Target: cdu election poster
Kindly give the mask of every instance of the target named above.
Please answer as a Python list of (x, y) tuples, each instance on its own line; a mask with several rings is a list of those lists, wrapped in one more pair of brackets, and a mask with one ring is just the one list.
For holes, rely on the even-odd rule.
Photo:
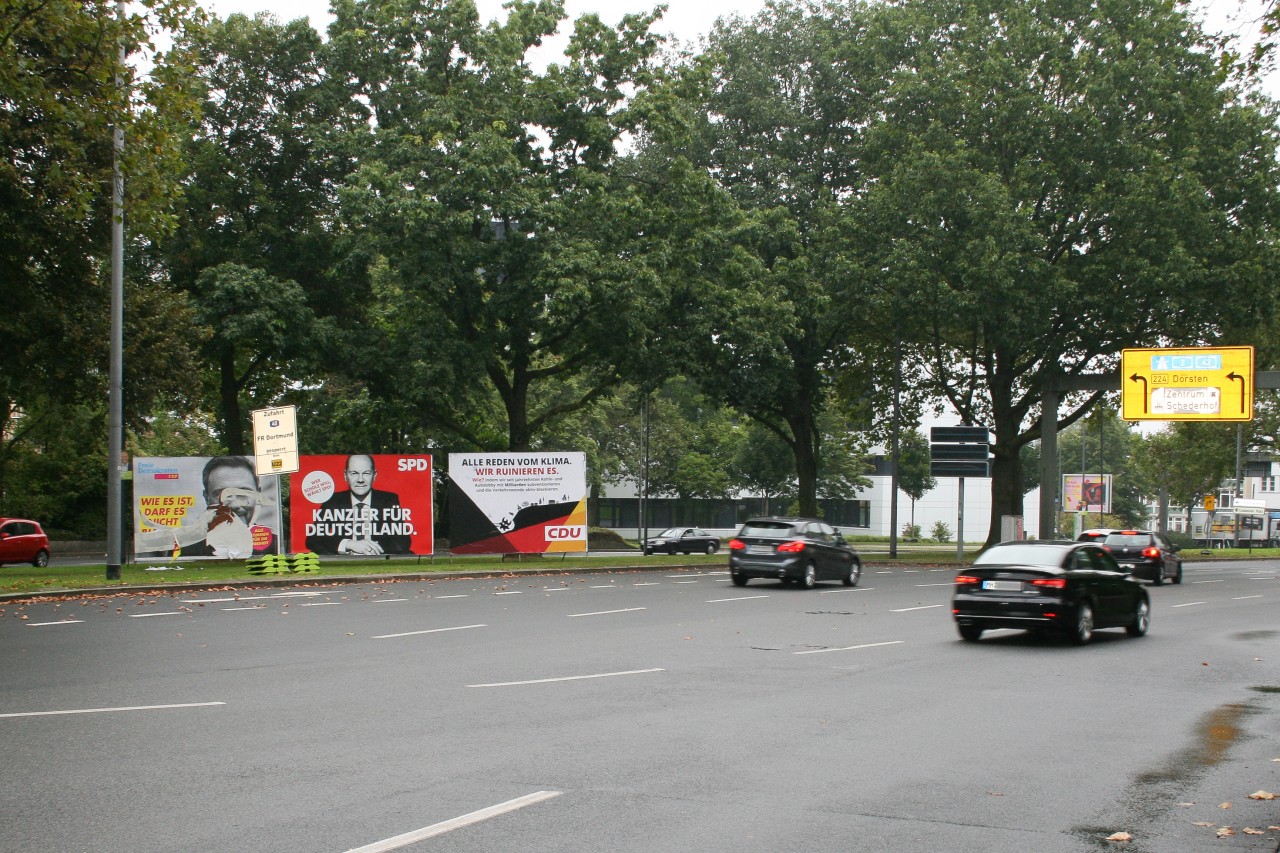
[(585, 453), (579, 452), (453, 453), (449, 455), (449, 493), (450, 551), (457, 554), (587, 552), (587, 498)]
[(378, 556), (389, 555), (433, 555), (432, 457), (423, 455), (357, 454), (349, 455), (302, 455), (299, 470), (290, 477), (290, 544), (292, 553), (308, 551), (324, 555)]

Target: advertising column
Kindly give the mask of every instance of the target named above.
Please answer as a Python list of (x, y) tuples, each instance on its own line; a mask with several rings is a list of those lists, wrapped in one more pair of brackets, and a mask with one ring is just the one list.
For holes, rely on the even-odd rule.
[(457, 554), (587, 552), (587, 498), (585, 454), (578, 452), (545, 453), (469, 453), (449, 454), (450, 551)]

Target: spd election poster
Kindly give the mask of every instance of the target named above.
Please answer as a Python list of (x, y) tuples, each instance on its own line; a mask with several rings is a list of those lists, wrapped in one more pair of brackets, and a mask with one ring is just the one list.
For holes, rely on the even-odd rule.
[(431, 555), (433, 551), (433, 510), (432, 459), (428, 455), (357, 454), (349, 455), (305, 455), (300, 458), (299, 470), (290, 477), (290, 551), (296, 553), (308, 551), (324, 555), (378, 556), (383, 555)]
[(585, 453), (577, 452), (523, 452), (519, 453), (450, 453), (449, 460), (450, 551), (457, 554), (583, 552), (587, 550), (586, 506), (587, 498)]

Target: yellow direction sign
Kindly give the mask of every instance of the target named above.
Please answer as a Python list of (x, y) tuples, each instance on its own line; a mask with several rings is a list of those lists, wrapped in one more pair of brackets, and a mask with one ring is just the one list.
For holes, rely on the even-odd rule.
[(1122, 352), (1122, 416), (1124, 420), (1205, 421), (1247, 421), (1253, 418), (1254, 349), (1251, 345), (1201, 348), (1127, 349)]

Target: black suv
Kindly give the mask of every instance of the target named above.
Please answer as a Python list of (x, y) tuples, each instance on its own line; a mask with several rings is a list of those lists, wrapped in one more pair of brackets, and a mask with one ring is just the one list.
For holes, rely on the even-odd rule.
[(1175, 584), (1182, 583), (1182, 559), (1178, 554), (1180, 547), (1171, 543), (1162, 533), (1140, 530), (1117, 530), (1107, 535), (1103, 544), (1123, 569), (1130, 570), (1135, 578), (1151, 581), (1155, 585), (1162, 585), (1167, 578)]
[(750, 578), (765, 578), (797, 583), (805, 588), (812, 588), (818, 580), (840, 580), (847, 586), (857, 585), (862, 570), (860, 558), (834, 527), (818, 519), (769, 516), (748, 520), (728, 544), (730, 576), (735, 585), (744, 586)]

